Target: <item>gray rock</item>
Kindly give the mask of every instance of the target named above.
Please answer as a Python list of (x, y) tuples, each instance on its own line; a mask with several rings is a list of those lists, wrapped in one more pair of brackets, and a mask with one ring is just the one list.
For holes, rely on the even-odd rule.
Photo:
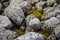
[(56, 40), (56, 36), (53, 34), (54, 35), (50, 35), (48, 38), (48, 40)]
[(55, 0), (47, 0), (47, 5), (51, 5), (57, 1)]
[(20, 25), (22, 22), (25, 16), (24, 17), (24, 13), (20, 6), (15, 2), (11, 2), (13, 3), (9, 3), (11, 4), (5, 9), (4, 14), (12, 20), (14, 20), (12, 21), (18, 25)]
[(44, 6), (46, 2), (45, 1), (41, 1), (37, 3), (36, 2), (36, 6), (35, 4), (37, 10), (40, 11), (44, 10), (42, 8), (43, 4)]
[(1, 16), (0, 14), (0, 28), (4, 27), (5, 28), (9, 28), (7, 29), (12, 28), (12, 24), (8, 18), (7, 16)]
[(60, 25), (59, 25), (52, 31), (54, 32), (56, 37), (59, 38), (60, 38)]
[(5, 30), (4, 32), (0, 33), (0, 40), (13, 40), (15, 36), (16, 38), (17, 35), (15, 34), (17, 33), (9, 30)]
[(35, 29), (36, 30), (40, 29), (41, 27), (41, 23), (39, 19), (37, 18), (32, 19), (29, 23), (29, 26)]
[(40, 1), (38, 0), (25, 0), (28, 1), (32, 4), (35, 4), (33, 3)]
[(44, 13), (46, 13), (53, 12), (55, 7), (48, 7), (44, 9), (43, 8)]
[(60, 5), (58, 5), (54, 10), (54, 12), (59, 13), (60, 13)]
[(47, 13), (43, 13), (46, 15), (42, 15), (42, 19), (47, 20), (49, 18), (54, 17), (58, 14), (55, 12), (48, 12), (50, 13), (45, 14)]
[(53, 30), (59, 23), (59, 20), (57, 18), (53, 17), (51, 17), (51, 18), (45, 21), (43, 29), (44, 28), (49, 30)]
[(56, 17), (60, 22), (60, 15), (59, 13)]
[(33, 32), (29, 32), (24, 35), (17, 37), (19, 38), (13, 39), (16, 40), (44, 40), (44, 35), (37, 33)]
[(29, 23), (32, 19), (37, 18), (32, 14), (31, 14), (27, 16), (25, 20), (26, 20), (26, 24), (28, 28), (29, 27)]

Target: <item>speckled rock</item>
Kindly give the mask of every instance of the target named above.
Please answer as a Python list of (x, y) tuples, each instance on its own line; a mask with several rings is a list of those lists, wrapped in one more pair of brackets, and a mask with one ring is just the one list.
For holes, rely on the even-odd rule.
[(51, 5), (55, 3), (56, 0), (47, 0), (47, 5)]
[[(11, 4), (5, 9), (4, 14), (12, 20), (14, 20), (12, 21), (18, 25), (20, 25), (22, 22), (25, 16), (24, 17), (24, 13), (20, 6), (15, 2), (11, 2), (13, 3), (9, 3)], [(12, 9), (12, 10), (11, 11), (11, 9)]]
[(43, 14), (41, 19), (47, 20), (49, 18), (54, 17), (58, 14), (55, 12), (50, 12), (46, 14), (46, 13)]
[(60, 5), (58, 5), (54, 10), (54, 12), (59, 13), (60, 13)]
[(44, 13), (48, 13), (53, 11), (55, 7), (48, 7), (44, 9), (43, 8)]
[(3, 28), (8, 28), (8, 29), (12, 28), (12, 24), (8, 18), (7, 16), (1, 16), (0, 14), (0, 28), (5, 27)]
[(29, 26), (37, 30), (41, 28), (41, 23), (39, 19), (37, 18), (32, 19), (29, 23)]
[(60, 22), (60, 15), (59, 13), (56, 17)]
[(44, 29), (44, 28), (50, 30), (51, 31), (59, 24), (59, 20), (57, 18), (53, 17), (51, 17), (51, 18), (45, 21), (44, 24), (43, 31)]
[(43, 9), (43, 7), (46, 3), (46, 1), (41, 1), (37, 3), (36, 4), (36, 8), (38, 11), (42, 11)]
[(25, 0), (28, 1), (32, 4), (33, 4), (39, 1), (40, 0)]
[(60, 38), (60, 25), (59, 25), (52, 31), (54, 32), (56, 37), (59, 38)]
[(27, 16), (25, 20), (26, 20), (26, 24), (28, 28), (29, 27), (29, 23), (32, 19), (37, 18), (32, 14), (31, 14)]
[(52, 35), (51, 35), (46, 39), (51, 40), (56, 40), (56, 36), (54, 34)]
[(16, 37), (17, 36), (16, 32), (15, 32), (8, 30), (3, 31), (5, 32), (0, 33), (0, 40), (13, 40), (15, 36)]
[(26, 12), (31, 9), (31, 3), (29, 1), (17, 0), (11, 0), (11, 3), (16, 3), (22, 8), (24, 12)]
[(24, 35), (20, 36), (14, 40), (44, 40), (44, 35), (37, 33), (33, 32), (29, 32)]
[(26, 12), (32, 8), (32, 6), (29, 1), (23, 1), (19, 3), (19, 4), (23, 10), (25, 12)]

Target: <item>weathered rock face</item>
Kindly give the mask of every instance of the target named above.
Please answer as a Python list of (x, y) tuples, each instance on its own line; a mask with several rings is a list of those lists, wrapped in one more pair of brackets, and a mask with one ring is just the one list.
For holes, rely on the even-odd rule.
[(4, 14), (12, 20), (14, 20), (12, 21), (18, 25), (20, 25), (23, 20), (25, 16), (24, 17), (24, 13), (21, 8), (16, 2), (11, 2), (13, 3), (9, 3), (11, 4), (5, 9)]
[(28, 28), (29, 27), (29, 23), (32, 19), (37, 18), (32, 14), (31, 14), (27, 16), (25, 20), (26, 20), (26, 24)]
[(56, 17), (60, 22), (60, 15), (59, 13)]
[(58, 39), (59, 37), (60, 39), (60, 25), (58, 25), (53, 31)]
[(60, 13), (60, 5), (58, 5), (54, 10), (54, 12), (59, 13)]
[(12, 28), (12, 24), (8, 18), (9, 17), (3, 16), (0, 15), (0, 28), (4, 27), (5, 28), (9, 28), (7, 29)]
[(46, 7), (45, 3), (47, 2), (43, 1), (39, 1), (41, 2), (36, 3), (36, 8), (38, 11), (42, 11), (43, 9), (44, 4)]
[(32, 4), (33, 4), (39, 1), (40, 0), (25, 0), (28, 1)]
[(50, 35), (48, 38), (48, 40), (56, 40), (56, 36), (53, 34), (54, 35)]
[(54, 17), (58, 14), (55, 12), (50, 12), (46, 14), (46, 13), (43, 14), (41, 19), (47, 20), (49, 18)]
[(40, 29), (41, 27), (41, 23), (39, 19), (37, 18), (32, 19), (29, 23), (29, 26), (35, 29), (36, 30)]
[(56, 0), (47, 0), (47, 5), (53, 5), (51, 4), (55, 3)]
[(57, 18), (53, 17), (51, 17), (51, 18), (45, 21), (43, 29), (44, 27), (47, 31), (47, 29), (51, 31), (59, 24), (59, 20)]
[(15, 39), (13, 40), (44, 40), (44, 35), (37, 33), (33, 32), (30, 32), (26, 33), (26, 34)]
[(12, 40), (15, 39), (13, 38), (17, 36), (16, 32), (15, 32), (8, 30), (3, 31), (5, 32), (0, 32), (0, 40)]

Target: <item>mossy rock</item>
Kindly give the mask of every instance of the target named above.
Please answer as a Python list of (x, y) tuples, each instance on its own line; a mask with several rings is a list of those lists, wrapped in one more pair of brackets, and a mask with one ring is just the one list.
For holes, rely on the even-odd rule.
[(30, 9), (29, 14), (33, 14), (34, 15), (39, 19), (41, 19), (42, 15), (41, 12), (40, 12), (35, 9), (32, 10), (31, 11)]
[(25, 32), (21, 30), (16, 30), (16, 33), (20, 36), (24, 34)]
[(47, 37), (51, 34), (43, 30), (41, 30), (38, 32), (46, 36)]
[(43, 9), (47, 7), (47, 5), (45, 3), (42, 7)]

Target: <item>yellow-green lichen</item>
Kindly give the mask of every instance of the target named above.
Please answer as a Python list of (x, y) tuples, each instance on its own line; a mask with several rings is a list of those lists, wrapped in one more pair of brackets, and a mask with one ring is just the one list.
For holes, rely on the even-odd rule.
[(16, 33), (20, 36), (24, 34), (25, 32), (21, 30), (16, 30)]
[(33, 14), (34, 15), (39, 19), (41, 19), (42, 15), (41, 12), (40, 12), (35, 9), (32, 10), (31, 11), (30, 9), (29, 14)]

